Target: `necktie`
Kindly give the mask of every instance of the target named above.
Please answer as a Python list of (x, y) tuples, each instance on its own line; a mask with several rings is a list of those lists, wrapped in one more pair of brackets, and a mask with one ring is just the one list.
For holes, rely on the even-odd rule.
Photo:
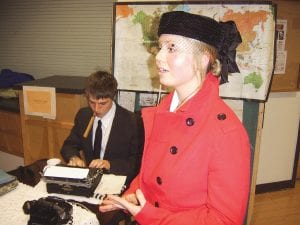
[(100, 157), (101, 146), (102, 140), (102, 126), (101, 128), (102, 124), (100, 119), (98, 122), (98, 124), (95, 135), (94, 146), (94, 159), (99, 159)]

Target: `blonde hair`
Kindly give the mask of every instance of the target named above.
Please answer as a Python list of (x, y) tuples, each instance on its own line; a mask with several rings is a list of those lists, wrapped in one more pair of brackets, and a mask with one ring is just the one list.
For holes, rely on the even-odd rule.
[(206, 69), (205, 74), (209, 72), (218, 77), (220, 75), (221, 71), (221, 62), (217, 59), (218, 55), (217, 50), (213, 47), (205, 43), (194, 39), (188, 38), (187, 37), (189, 43), (190, 42), (193, 48), (194, 53), (197, 58), (200, 59), (203, 54), (207, 54), (207, 55), (209, 58), (209, 63)]

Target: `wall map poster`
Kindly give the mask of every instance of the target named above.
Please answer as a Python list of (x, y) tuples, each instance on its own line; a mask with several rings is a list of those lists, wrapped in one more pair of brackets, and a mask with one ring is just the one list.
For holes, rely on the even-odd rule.
[(156, 71), (155, 60), (155, 55), (157, 51), (157, 29), (160, 17), (164, 12), (171, 11), (183, 11), (208, 16), (220, 21), (226, 21), (231, 20), (235, 21), (242, 37), (242, 41), (237, 50), (237, 63), (241, 73), (234, 73), (229, 75), (229, 82), (220, 86), (220, 96), (225, 97), (247, 99), (266, 100), (268, 93), (274, 65), (274, 55), (275, 27), (276, 7), (269, 2), (236, 3), (198, 2), (189, 3), (179, 2), (145, 2), (134, 3), (132, 2), (118, 2), (114, 4), (114, 29), (113, 52), (113, 72), (119, 83), (119, 88), (125, 90), (148, 91), (158, 91), (159, 87), (159, 79)]

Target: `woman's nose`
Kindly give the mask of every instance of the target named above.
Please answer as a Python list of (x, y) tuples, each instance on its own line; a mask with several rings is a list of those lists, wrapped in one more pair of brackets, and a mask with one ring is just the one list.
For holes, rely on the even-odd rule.
[(156, 62), (165, 62), (166, 60), (166, 50), (164, 49), (160, 49), (157, 54), (155, 60), (156, 58)]

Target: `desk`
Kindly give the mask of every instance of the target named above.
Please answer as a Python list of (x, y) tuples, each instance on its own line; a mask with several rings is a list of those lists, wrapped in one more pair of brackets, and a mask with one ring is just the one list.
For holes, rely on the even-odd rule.
[[(86, 77), (66, 76), (52, 76), (18, 84), (14, 87), (19, 90), (20, 115), (23, 147), (24, 151), (24, 162), (26, 166), (33, 163), (37, 160), (45, 158), (61, 158), (60, 150), (64, 141), (67, 137), (72, 129), (75, 116), (79, 109), (87, 105), (86, 97), (84, 95), (84, 88)], [(44, 87), (53, 87), (56, 91), (56, 117), (54, 120), (41, 117), (40, 116), (26, 115), (24, 109), (23, 86)]]
[(21, 134), (21, 122), (19, 108), (19, 103), (18, 98), (8, 98), (10, 99), (2, 98), (0, 96), (0, 151), (1, 151), (18, 156), (23, 157), (22, 132)]
[[(13, 175), (17, 177), (19, 181), (25, 184), (32, 186), (34, 186), (39, 183), (41, 177), (40, 173), (43, 169), (46, 164), (46, 159), (42, 159), (35, 162), (34, 163), (24, 167), (20, 167), (12, 171), (8, 172), (8, 173)], [(114, 211), (106, 213), (101, 213), (98, 209), (98, 205), (94, 205), (87, 203), (81, 203), (83, 204), (90, 210), (95, 213), (97, 217), (100, 222), (100, 225), (119, 225), (119, 221), (126, 219), (126, 214), (121, 211)]]

